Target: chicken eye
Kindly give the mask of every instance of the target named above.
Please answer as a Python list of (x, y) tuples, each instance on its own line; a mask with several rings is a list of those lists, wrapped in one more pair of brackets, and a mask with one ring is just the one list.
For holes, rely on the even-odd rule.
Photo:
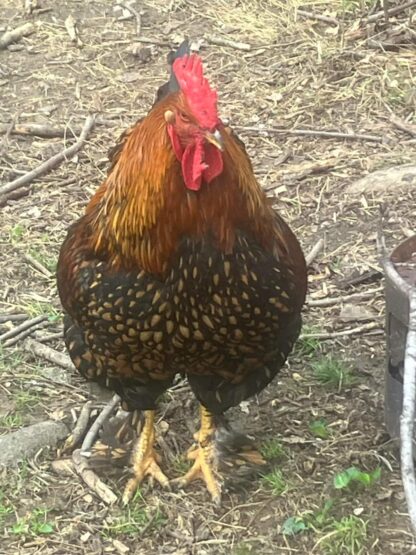
[(188, 115), (184, 113), (181, 112), (180, 115), (181, 118), (184, 123), (190, 123), (190, 119)]

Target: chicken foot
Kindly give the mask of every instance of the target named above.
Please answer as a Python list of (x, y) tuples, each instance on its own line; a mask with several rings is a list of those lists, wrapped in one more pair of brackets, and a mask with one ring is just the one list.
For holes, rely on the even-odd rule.
[(197, 479), (202, 479), (205, 483), (208, 490), (215, 504), (219, 505), (221, 501), (221, 484), (217, 477), (218, 475), (218, 463), (216, 454), (215, 437), (216, 427), (213, 416), (206, 408), (200, 405), (201, 423), (199, 432), (195, 435), (198, 445), (194, 448), (188, 451), (187, 458), (195, 461), (190, 470), (182, 477), (178, 478), (172, 481), (182, 487)]
[(151, 410), (146, 410), (144, 414), (145, 421), (138, 439), (133, 449), (132, 458), (133, 476), (128, 482), (124, 491), (122, 499), (123, 504), (127, 504), (133, 496), (137, 488), (147, 475), (156, 480), (164, 487), (169, 487), (169, 480), (161, 470), (159, 466), (161, 456), (154, 451), (155, 432), (154, 423), (155, 411)]

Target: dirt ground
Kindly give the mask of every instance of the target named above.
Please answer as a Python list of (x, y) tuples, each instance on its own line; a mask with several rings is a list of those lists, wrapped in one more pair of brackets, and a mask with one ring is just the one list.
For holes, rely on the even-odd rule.
[[(10, 183), (74, 142), (89, 112), (100, 116), (83, 149), (52, 171), (33, 181), (22, 197), (3, 201), (1, 212), (0, 335), (22, 322), (4, 315), (46, 316), (31, 336), (63, 353), (61, 312), (54, 275), (59, 248), (68, 226), (77, 218), (106, 173), (108, 151), (122, 130), (147, 112), (166, 73), (166, 54), (187, 35), (199, 45), (208, 73), (219, 92), (220, 111), (246, 143), (259, 180), (298, 235), (306, 253), (322, 238), (325, 245), (310, 266), (309, 295), (303, 337), (281, 375), (260, 396), (229, 412), (235, 426), (253, 433), (270, 465), (265, 473), (226, 491), (221, 509), (214, 508), (200, 482), (185, 490), (167, 492), (146, 483), (129, 508), (105, 505), (77, 476), (58, 473), (50, 466), (58, 456), (56, 450), (44, 451), (15, 467), (0, 472), (0, 554), (231, 554), (405, 554), (414, 552), (400, 477), (397, 448), (385, 431), (383, 412), (383, 375), (385, 367), (384, 300), (376, 238), (381, 225), (390, 249), (416, 229), (415, 187), (382, 186), (377, 190), (350, 192), (350, 185), (371, 172), (414, 161), (416, 150), (416, 61), (415, 54), (416, 18), (412, 8), (386, 19), (377, 0), (296, 1), (263, 0), (194, 2), (185, 0), (128, 2), (142, 15), (138, 38), (136, 18), (121, 19), (113, 1), (69, 0), (20, 2), (1, 0), (0, 33), (32, 21), (35, 32), (0, 52), (0, 182)], [(24, 337), (12, 345), (5, 343), (0, 352), (0, 432), (6, 434), (23, 426), (50, 419), (63, 419), (71, 428), (90, 392), (83, 380), (25, 349)], [(197, 407), (187, 387), (181, 383), (161, 400), (159, 427), (167, 475), (178, 476), (187, 467), (183, 455), (197, 426)], [(12, 124), (38, 123), (66, 132), (56, 139), (13, 133)], [(119, 495), (128, 472), (115, 469), (101, 476)], [(353, 466), (362, 478), (340, 489), (334, 486), (334, 477)], [(350, 138), (288, 133), (278, 129), (326, 131), (356, 134)], [(318, 307), (315, 301), (363, 292), (364, 298)], [(249, 50), (215, 44), (217, 38), (249, 44)], [(70, 15), (76, 23), (74, 42), (69, 35)], [(408, 130), (398, 129), (391, 116), (405, 122)], [(326, 15), (326, 20), (314, 20), (307, 13)], [(404, 2), (388, 2), (393, 9)]]

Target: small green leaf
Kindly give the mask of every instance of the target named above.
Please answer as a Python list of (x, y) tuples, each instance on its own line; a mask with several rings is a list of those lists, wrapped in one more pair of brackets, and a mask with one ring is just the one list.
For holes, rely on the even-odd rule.
[(333, 481), (335, 489), (342, 489), (347, 488), (351, 481), (350, 469), (347, 470), (342, 472), (335, 475)]
[(54, 530), (54, 526), (50, 523), (48, 522), (40, 524), (37, 528), (37, 532), (43, 534), (49, 534), (53, 532)]
[(342, 472), (335, 475), (333, 481), (335, 489), (344, 489), (348, 487), (353, 483), (358, 483), (366, 487), (373, 485), (377, 481), (378, 481), (381, 475), (381, 471), (380, 466), (370, 473), (362, 471), (355, 467), (351, 467), (346, 470)]
[(282, 526), (281, 531), (283, 535), (294, 535), (302, 532), (307, 529), (307, 525), (301, 517), (296, 516), (292, 516), (285, 521)]
[(318, 437), (322, 439), (326, 439), (330, 436), (329, 431), (327, 427), (327, 423), (324, 419), (321, 419), (313, 421), (309, 424), (309, 428), (312, 434), (316, 437)]
[(25, 520), (21, 520), (12, 526), (12, 533), (16, 535), (19, 535), (24, 534), (28, 532), (28, 525)]

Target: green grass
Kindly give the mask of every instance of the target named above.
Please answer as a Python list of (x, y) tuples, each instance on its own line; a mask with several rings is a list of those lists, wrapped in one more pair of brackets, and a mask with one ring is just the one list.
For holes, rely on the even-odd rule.
[(20, 367), (22, 363), (23, 358), (21, 352), (15, 351), (7, 352), (0, 344), (0, 374), (3, 372), (7, 372), (12, 371)]
[(15, 244), (19, 242), (23, 237), (26, 231), (26, 229), (23, 225), (19, 224), (15, 224), (14, 226), (10, 228), (9, 235), (9, 239), (12, 244)]
[(279, 496), (288, 491), (289, 485), (281, 470), (276, 468), (269, 473), (265, 474), (262, 478), (263, 485), (275, 496)]
[(231, 555), (252, 555), (255, 553), (252, 546), (248, 544), (242, 543), (240, 543), (233, 548), (231, 552)]
[(283, 524), (281, 530), (282, 534), (287, 535), (295, 535), (303, 532), (309, 530), (317, 531), (322, 529), (325, 525), (332, 524), (334, 519), (330, 515), (332, 509), (334, 505), (334, 500), (328, 499), (322, 508), (314, 511), (306, 511), (302, 514), (289, 517)]
[[(311, 338), (301, 336), (298, 340), (295, 347), (295, 355), (303, 357), (311, 357), (318, 354), (321, 351), (322, 347), (321, 341), (317, 338)], [(320, 332), (320, 329), (315, 326), (307, 325), (302, 326), (302, 334), (315, 334)]]
[(266, 461), (271, 461), (275, 460), (284, 456), (285, 452), (284, 448), (281, 442), (277, 439), (266, 440), (261, 446), (260, 451), (261, 454)]
[[(4, 492), (0, 489), (0, 529), (4, 527), (5, 519), (6, 521), (7, 517), (13, 513), (13, 510), (9, 503), (5, 500), (5, 496)], [(0, 535), (2, 535), (1, 532)]]
[(342, 0), (342, 7), (343, 11), (354, 14), (358, 12), (364, 11), (366, 13), (375, 5), (378, 0)]
[(367, 522), (356, 516), (350, 515), (334, 521), (327, 527), (325, 535), (321, 537), (317, 544), (319, 544), (323, 555), (363, 555), (366, 551), (365, 543), (367, 536)]
[(56, 271), (57, 261), (57, 256), (52, 256), (42, 248), (42, 250), (38, 250), (31, 248), (29, 251), (29, 253), (32, 257), (43, 265), (48, 270), (53, 273)]
[(13, 398), (15, 405), (17, 413), (26, 411), (29, 409), (31, 409), (38, 404), (40, 399), (39, 395), (35, 392), (31, 391), (20, 391), (14, 394), (13, 393)]
[(106, 536), (111, 537), (122, 536), (137, 537), (145, 528), (154, 530), (160, 527), (166, 522), (166, 518), (159, 508), (148, 507), (145, 502), (140, 489), (138, 489), (130, 504), (124, 508), (117, 514), (112, 513), (104, 523), (104, 532)]
[(47, 315), (49, 322), (54, 322), (58, 321), (61, 317), (61, 312), (57, 310), (54, 306), (46, 302), (37, 301), (33, 300), (21, 307), (32, 317), (43, 315)]
[(8, 430), (20, 427), (23, 423), (23, 418), (21, 414), (17, 413), (14, 413), (3, 416), (0, 417), (0, 429), (2, 428)]
[(16, 523), (10, 528), (11, 533), (18, 536), (25, 536), (29, 535), (33, 537), (41, 535), (50, 534), (54, 531), (54, 525), (47, 517), (47, 516), (51, 509), (34, 509), (27, 515), (22, 518), (18, 519)]
[(321, 383), (328, 386), (335, 387), (340, 390), (345, 386), (351, 385), (356, 381), (350, 369), (342, 360), (339, 360), (330, 355), (312, 363), (312, 367), (316, 379)]
[(325, 502), (323, 509), (316, 511), (307, 511), (300, 515), (291, 516), (282, 524), (281, 533), (287, 536), (292, 536), (308, 532), (312, 532), (320, 536), (315, 545), (312, 551), (324, 555), (363, 555), (365, 552), (365, 544), (367, 536), (367, 522), (356, 516), (352, 515), (345, 516), (338, 519), (332, 516), (331, 512), (334, 506), (334, 501), (330, 499)]
[(185, 474), (191, 467), (192, 465), (192, 461), (186, 458), (186, 456), (182, 455), (178, 455), (172, 462), (172, 466), (174, 471), (179, 475)]

